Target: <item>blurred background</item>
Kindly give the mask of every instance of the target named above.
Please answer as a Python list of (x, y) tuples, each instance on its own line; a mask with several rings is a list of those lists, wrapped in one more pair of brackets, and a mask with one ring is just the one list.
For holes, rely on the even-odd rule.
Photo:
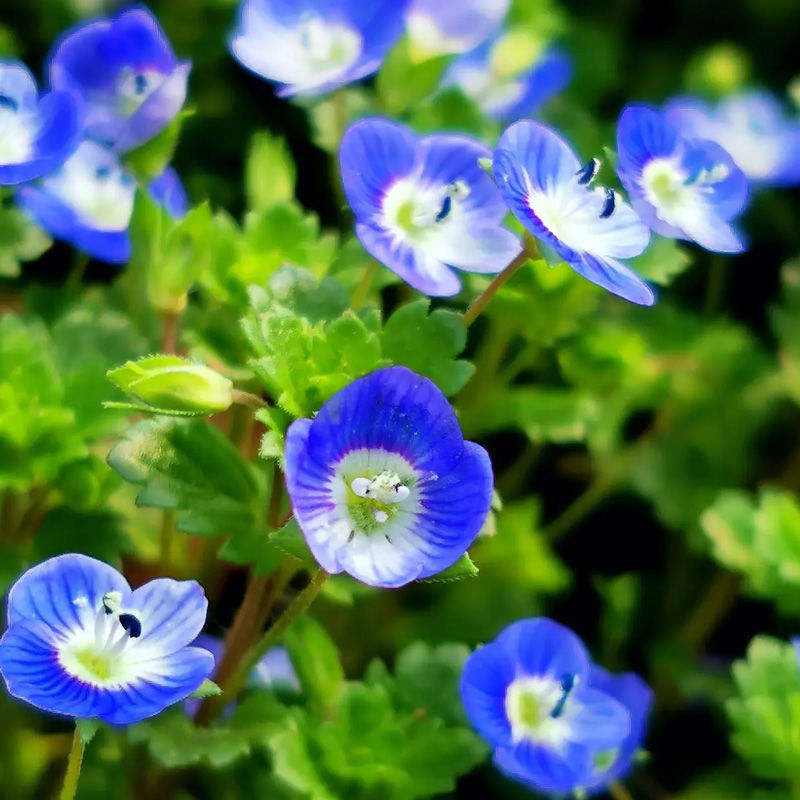
[[(523, 303), (511, 287), (470, 332), (467, 355), (479, 365), (479, 375), (456, 398), (467, 435), (482, 442), (492, 454), (504, 507), (495, 531), (475, 548), (481, 578), (446, 586), (422, 585), (399, 592), (364, 592), (348, 606), (322, 601), (315, 613), (339, 645), (347, 674), (357, 678), (375, 656), (388, 660), (412, 640), (484, 642), (515, 618), (545, 613), (574, 628), (606, 667), (639, 671), (659, 696), (646, 747), (652, 756), (630, 784), (636, 800), (711, 800), (754, 797), (758, 784), (731, 748), (723, 702), (735, 693), (729, 668), (758, 633), (785, 639), (800, 631), (800, 581), (790, 573), (777, 588), (753, 589), (751, 562), (725, 560), (725, 538), (705, 515), (729, 489), (747, 493), (755, 507), (763, 486), (792, 497), (800, 488), (800, 383), (794, 357), (800, 355), (800, 260), (799, 189), (765, 190), (755, 194), (744, 224), (751, 248), (729, 260), (689, 247), (668, 250), (665, 262), (642, 263), (642, 272), (663, 285), (661, 303), (651, 311), (626, 306), (566, 278), (560, 285), (537, 273)], [(559, 127), (586, 157), (613, 146), (616, 117), (626, 101), (661, 102), (688, 91), (715, 99), (745, 85), (767, 86), (792, 107), (786, 89), (800, 72), (798, 0), (676, 0), (672, 2), (519, 0), (512, 19), (546, 41), (558, 41), (575, 59), (574, 80), (538, 116)], [(277, 99), (268, 83), (241, 69), (227, 53), (225, 37), (236, 12), (233, 0), (152, 0), (149, 4), (181, 57), (193, 60), (189, 108), (174, 162), (193, 204), (205, 200), (239, 218), (247, 208), (243, 175), (252, 133), (263, 129), (285, 138), (297, 167), (297, 198), (327, 228), (339, 225), (340, 211), (330, 185), (330, 154), (321, 145), (317, 118), (304, 107)], [(0, 698), (0, 799), (44, 798), (61, 771), (68, 740), (67, 726), (16, 706), (3, 694)], [(38, 76), (53, 41), (65, 27), (117, 6), (100, 0), (0, 0), (0, 52), (24, 60)], [(170, 778), (124, 787), (116, 781), (120, 755), (111, 741), (91, 759), (79, 798), (144, 797), (157, 786), (161, 798), (239, 797), (228, 787), (210, 795), (202, 770), (186, 769), (176, 795)], [(57, 243), (16, 278), (2, 279), (0, 291), (7, 307), (32, 286), (61, 287), (71, 269), (70, 247)], [(461, 780), (456, 797), (511, 798), (530, 796), (486, 766)], [(489, 137), (492, 129), (462, 113), (450, 115), (433, 103), (422, 103), (406, 115), (419, 129), (450, 127)], [(242, 595), (245, 573), (232, 567), (216, 585), (212, 632), (223, 633)], [(800, 522), (791, 518), (774, 561), (800, 559)], [(111, 284), (118, 270), (92, 261), (83, 279), (90, 284)], [(387, 310), (404, 298), (402, 289), (390, 284), (382, 294)], [(125, 775), (135, 775), (146, 756), (136, 749), (125, 763)], [(495, 387), (481, 384), (481, 369), (504, 377)], [(132, 547), (125, 563), (138, 570)]]

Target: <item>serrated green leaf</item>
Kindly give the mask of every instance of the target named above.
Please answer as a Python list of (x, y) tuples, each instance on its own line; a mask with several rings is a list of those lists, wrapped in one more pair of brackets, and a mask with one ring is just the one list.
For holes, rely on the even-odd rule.
[(429, 583), (447, 583), (460, 580), (467, 578), (477, 577), (479, 571), (471, 559), (468, 553), (464, 553), (457, 562), (441, 572), (434, 575), (428, 578), (422, 579), (422, 582)]
[(317, 564), (294, 517), (292, 517), (287, 523), (278, 530), (272, 531), (268, 534), (270, 544), (282, 552), (298, 561), (304, 566), (316, 568)]
[(218, 429), (203, 420), (178, 420), (158, 418), (145, 420), (129, 428), (124, 437), (109, 453), (108, 462), (125, 480), (143, 487), (137, 495), (137, 505), (178, 511), (177, 528), (188, 533), (207, 535), (236, 532), (249, 532), (262, 530), (266, 487), (263, 479)]
[(303, 694), (320, 713), (327, 715), (335, 708), (344, 685), (344, 673), (336, 646), (321, 625), (307, 615), (297, 620), (283, 637), (282, 642), (288, 651), (293, 665), (302, 686)]
[(403, 365), (433, 380), (446, 395), (450, 396), (458, 392), (474, 373), (474, 367), (470, 362), (458, 359), (466, 344), (466, 328), (461, 315), (442, 309), (438, 309), (429, 314), (429, 300), (419, 300), (402, 306), (387, 320), (381, 338), (383, 355), (395, 364)]
[(200, 700), (210, 697), (220, 696), (224, 692), (217, 684), (207, 678), (190, 696), (191, 699)]

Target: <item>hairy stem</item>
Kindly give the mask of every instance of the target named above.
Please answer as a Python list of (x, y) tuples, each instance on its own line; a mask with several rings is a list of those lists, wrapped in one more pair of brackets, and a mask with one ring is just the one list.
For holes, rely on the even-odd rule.
[(175, 354), (177, 350), (178, 324), (178, 314), (168, 312), (163, 314), (162, 345), (162, 352), (166, 354)]
[(175, 523), (175, 514), (174, 510), (165, 510), (162, 515), (162, 523), (160, 533), (160, 570), (162, 575), (166, 575), (170, 573), (172, 561), (172, 547), (174, 535)]
[(374, 277), (378, 264), (374, 259), (370, 259), (353, 294), (350, 305), (351, 309), (355, 311), (361, 308), (365, 301)]
[(83, 740), (76, 725), (73, 736), (71, 748), (68, 761), (67, 769), (59, 798), (59, 800), (73, 800), (76, 794), (81, 771), (85, 747)]
[(693, 651), (698, 651), (730, 610), (738, 595), (741, 585), (741, 577), (722, 569), (709, 586), (707, 591), (683, 627), (681, 633), (681, 639), (688, 648)]
[(269, 407), (269, 403), (260, 397), (252, 393), (240, 390), (234, 389), (232, 393), (233, 402), (251, 409), (256, 410)]

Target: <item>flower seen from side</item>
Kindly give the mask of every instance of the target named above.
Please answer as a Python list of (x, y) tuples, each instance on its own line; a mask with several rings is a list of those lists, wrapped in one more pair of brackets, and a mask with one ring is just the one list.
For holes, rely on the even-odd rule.
[(499, 191), (478, 163), (492, 153), (474, 140), (458, 135), (435, 135), (419, 138), (406, 126), (384, 119), (372, 118), (358, 121), (346, 131), (340, 150), (341, 173), (346, 196), (356, 218), (356, 234), (367, 251), (416, 289), (431, 296), (449, 296), (459, 293), (461, 281), (453, 269), (482, 273), (497, 273), (522, 251), (518, 238), (501, 224), (507, 212)]
[(800, 184), (800, 118), (788, 114), (776, 97), (767, 91), (754, 89), (732, 95), (713, 107), (696, 98), (679, 98), (668, 104), (666, 111), (668, 119), (678, 126), (685, 135), (715, 141), (728, 152), (737, 165), (754, 185), (788, 186)]
[(508, 12), (511, 0), (464, 0), (454, 3), (444, 3), (439, 0), (412, 0), (405, 20), (411, 43), (417, 52), (428, 57), (468, 52), (496, 33)]
[(748, 181), (728, 153), (716, 142), (683, 135), (681, 129), (660, 112), (644, 105), (628, 105), (621, 114), (617, 128), (618, 174), (631, 199), (632, 206), (654, 231), (666, 237), (690, 240), (711, 251), (730, 253), (741, 252), (745, 247), (741, 237), (730, 222), (744, 210), (748, 196)]
[(8, 595), (8, 627), (0, 642), (0, 670), (10, 694), (46, 712), (77, 718), (96, 717), (115, 725), (131, 724), (152, 716), (187, 697), (209, 677), (214, 667), (214, 658), (207, 650), (189, 646), (206, 622), (207, 602), (202, 589), (195, 581), (154, 580), (132, 591), (122, 575), (110, 566), (87, 556), (67, 554), (49, 560), (23, 573)]
[[(109, 148), (85, 139), (60, 169), (36, 183), (19, 187), (16, 192), (16, 199), (19, 206), (29, 213), (36, 223), (54, 237), (68, 242), (86, 254), (112, 264), (125, 264), (132, 254), (129, 230), (136, 190), (136, 181), (123, 167), (117, 155)], [(183, 216), (187, 203), (185, 193), (175, 172), (169, 167), (147, 187), (154, 199), (174, 217)]]
[(499, 120), (513, 120), (529, 116), (554, 96), (566, 88), (572, 77), (572, 60), (568, 54), (559, 48), (549, 48), (541, 52), (532, 52), (529, 58), (522, 59), (522, 63), (507, 63), (504, 54), (504, 44), (514, 47), (514, 40), (508, 37), (489, 40), (456, 60), (449, 66), (443, 78), (442, 86), (457, 86), (489, 116)]
[(508, 128), (501, 137), (494, 158), (495, 179), (514, 215), (539, 240), (544, 256), (553, 263), (563, 261), (584, 278), (633, 303), (651, 306), (655, 301), (654, 294), (647, 284), (621, 260), (637, 256), (646, 249), (650, 236), (648, 228), (630, 206), (612, 190), (594, 186), (593, 181), (600, 164), (596, 158), (582, 166), (569, 145), (551, 129), (535, 121), (520, 121)]
[(191, 64), (177, 59), (167, 38), (152, 14), (144, 7), (133, 7), (122, 11), (114, 17), (94, 20), (67, 31), (56, 44), (49, 63), (50, 79), (54, 88), (74, 91), (82, 97), (86, 108), (85, 135), (110, 146), (119, 152), (127, 152), (154, 137), (176, 116), (184, 104)]
[(36, 179), (56, 169), (78, 147), (82, 130), (82, 109), (78, 100), (69, 92), (51, 91), (40, 96), (33, 76), (22, 63), (14, 61), (0, 61), (0, 185), (17, 184)]
[(407, 0), (243, 0), (239, 8), (237, 26), (230, 40), (230, 49), (233, 55), (245, 68), (278, 85), (278, 94), (282, 96), (320, 94), (361, 79), (377, 71), (386, 54), (402, 34)]
[(490, 459), (482, 447), (464, 440), (454, 411), (440, 390), (429, 380), (403, 367), (388, 367), (356, 380), (326, 402), (314, 418), (296, 420), (288, 430), (286, 444), (286, 480), (296, 519), (315, 558), (327, 573), (345, 572), (368, 585), (391, 588), (434, 575), (455, 563), (475, 539), (490, 510), (493, 480)]
[(598, 764), (604, 768), (614, 753), (620, 753), (631, 736), (632, 726), (631, 714), (619, 697), (594, 684), (594, 670), (583, 643), (572, 631), (545, 617), (519, 621), (506, 628), (497, 639), (475, 651), (467, 660), (461, 677), (461, 697), (470, 722), (494, 750), (494, 764), (505, 774), (544, 794), (562, 795), (589, 787), (592, 780), (598, 779)]

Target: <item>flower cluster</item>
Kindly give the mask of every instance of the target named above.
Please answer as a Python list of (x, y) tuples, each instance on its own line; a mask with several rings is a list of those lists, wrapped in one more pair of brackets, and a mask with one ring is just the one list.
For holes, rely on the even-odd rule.
[(653, 693), (639, 677), (631, 673), (614, 676), (592, 663), (583, 643), (572, 631), (545, 617), (518, 621), (504, 630), (497, 639), (474, 652), (466, 662), (461, 679), (461, 697), (472, 724), (494, 749), (494, 762), (502, 772), (542, 793), (556, 795), (598, 791), (627, 774), (643, 741)]
[(29, 570), (13, 585), (8, 598), (8, 627), (0, 642), (0, 670), (10, 694), (47, 712), (78, 718), (97, 717), (114, 725), (125, 725), (145, 719), (186, 698), (209, 677), (214, 667), (214, 658), (207, 650), (191, 646), (206, 621), (207, 602), (201, 587), (194, 581), (155, 580), (133, 591), (114, 568), (86, 556), (68, 554), (56, 557)]
[[(0, 183), (17, 185), (16, 202), (45, 230), (91, 256), (119, 265), (130, 259), (129, 227), (137, 182), (122, 163), (121, 156), (158, 135), (178, 113), (185, 102), (190, 63), (178, 61), (156, 19), (144, 8), (131, 8), (110, 19), (94, 20), (66, 32), (54, 46), (46, 68), (52, 90), (39, 98), (33, 78), (24, 66), (15, 62), (0, 63)], [(169, 167), (147, 187), (154, 198), (176, 217), (186, 211), (186, 199), (177, 175)]]

